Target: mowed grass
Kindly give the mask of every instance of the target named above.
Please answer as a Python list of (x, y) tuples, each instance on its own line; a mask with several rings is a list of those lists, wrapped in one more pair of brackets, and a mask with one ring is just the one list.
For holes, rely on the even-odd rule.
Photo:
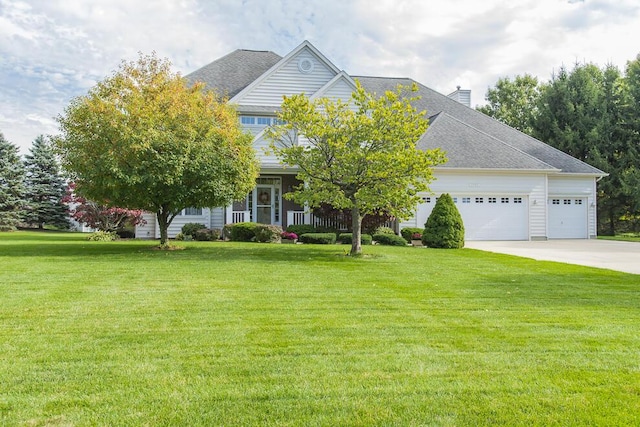
[(0, 425), (46, 426), (235, 425), (325, 425), (329, 426), (412, 425), (457, 426), (475, 425), (640, 425), (640, 276), (582, 267), (531, 260), (465, 249), (454, 251), (374, 246), (364, 248), (367, 257), (356, 259), (344, 256), (345, 246), (185, 242), (186, 251), (150, 251), (155, 242), (127, 241), (110, 243), (85, 241), (79, 233), (0, 233)]

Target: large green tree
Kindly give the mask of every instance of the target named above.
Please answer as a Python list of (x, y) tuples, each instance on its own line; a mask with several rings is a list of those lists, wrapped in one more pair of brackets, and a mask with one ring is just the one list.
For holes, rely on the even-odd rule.
[(599, 229), (613, 235), (620, 217), (630, 213), (634, 204), (633, 195), (625, 186), (625, 176), (630, 176), (626, 182), (632, 179), (629, 171), (638, 161), (630, 119), (630, 112), (638, 107), (631, 107), (632, 103), (628, 86), (616, 66), (607, 66), (602, 69), (593, 64), (578, 64), (570, 71), (562, 68), (543, 89), (539, 105), (539, 114), (534, 127), (534, 136), (571, 155), (610, 174), (598, 184)]
[(18, 154), (18, 148), (14, 145), (5, 139), (4, 135), (0, 132), (0, 231), (10, 231), (15, 230), (20, 221), (22, 209), (24, 204), (23, 199), (25, 190), (24, 187), (24, 166)]
[(425, 111), (419, 112), (411, 105), (411, 88), (400, 88), (377, 97), (369, 93), (358, 83), (350, 103), (321, 98), (313, 101), (304, 95), (285, 97), (279, 117), (284, 123), (270, 129), (268, 134), (272, 141), (271, 147), (283, 164), (298, 168), (298, 177), (302, 182), (293, 192), (285, 195), (298, 203), (316, 207), (326, 202), (338, 209), (350, 209), (352, 214), (352, 256), (361, 253), (361, 227), (363, 218), (377, 211), (384, 211), (398, 218), (410, 217), (420, 199), (418, 193), (427, 190), (432, 178), (432, 167), (445, 161), (444, 153), (438, 150), (416, 150), (416, 143), (429, 126), (424, 117)]
[(537, 116), (537, 103), (540, 96), (541, 85), (537, 78), (528, 74), (515, 76), (513, 80), (508, 77), (500, 78), (497, 82), (494, 88), (489, 88), (486, 93), (485, 98), (487, 104), (483, 106), (477, 107), (477, 110), (525, 133), (531, 135), (533, 131), (533, 127)]
[(50, 143), (41, 135), (34, 140), (29, 154), (25, 156), (25, 199), (26, 205), (23, 212), (23, 219), (25, 223), (30, 224), (42, 229), (45, 224), (65, 229), (70, 227), (67, 205), (62, 202), (66, 192), (66, 184), (60, 173), (60, 166)]
[(100, 204), (155, 212), (163, 246), (167, 240), (167, 229), (174, 218), (186, 207), (210, 207), (223, 206), (246, 195), (255, 184), (258, 168), (252, 144), (252, 137), (241, 130), (235, 110), (211, 91), (206, 91), (201, 84), (190, 85), (178, 74), (171, 72), (169, 61), (141, 55), (136, 62), (123, 62), (116, 72), (93, 87), (87, 95), (74, 99), (58, 120), (63, 135), (56, 140), (65, 168), (71, 172), (79, 194)]

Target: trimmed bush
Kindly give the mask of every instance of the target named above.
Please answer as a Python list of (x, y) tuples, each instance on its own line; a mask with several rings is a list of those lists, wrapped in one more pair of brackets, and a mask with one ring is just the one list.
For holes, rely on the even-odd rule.
[(373, 235), (373, 240), (382, 245), (399, 246), (406, 246), (407, 244), (406, 240), (401, 236), (394, 234), (390, 234), (382, 233)]
[(291, 232), (296, 234), (299, 236), (303, 234), (309, 233), (313, 233), (317, 232), (316, 228), (314, 226), (307, 224), (300, 224), (296, 225), (289, 225), (286, 229), (287, 232)]
[(221, 231), (218, 229), (211, 229), (205, 228), (197, 230), (193, 236), (193, 239), (199, 241), (212, 241), (220, 239)]
[(126, 239), (136, 238), (135, 237), (135, 231), (130, 229), (123, 229), (125, 228), (116, 230), (116, 234), (117, 234), (119, 238)]
[(103, 231), (97, 231), (88, 235), (87, 240), (92, 241), (112, 241), (116, 240), (118, 236), (115, 232)]
[(260, 224), (255, 227), (254, 231), (255, 235), (255, 241), (265, 243), (281, 243), (281, 235), (283, 231), (281, 227), (277, 225)]
[(222, 239), (225, 240), (230, 240), (231, 238), (231, 230), (233, 226), (233, 224), (225, 224), (222, 229)]
[[(337, 239), (340, 243), (347, 244), (352, 244), (352, 239), (353, 241), (352, 235), (354, 234), (350, 233), (342, 233), (340, 234), (339, 234)], [(371, 245), (373, 240), (371, 235), (363, 233), (362, 235), (361, 233), (361, 244), (364, 245)]]
[(208, 228), (203, 224), (199, 223), (188, 223), (183, 225), (181, 229), (183, 235), (194, 236), (197, 230), (204, 229)]
[(373, 234), (396, 234), (394, 230), (392, 228), (384, 226), (381, 226), (377, 228)]
[(440, 196), (430, 215), (425, 224), (425, 229), (422, 236), (423, 245), (433, 248), (455, 249), (464, 247), (464, 225), (460, 214), (450, 195), (445, 193)]
[[(402, 228), (401, 233), (402, 237), (409, 243), (413, 240), (420, 240), (424, 231), (424, 229), (422, 228), (412, 227)], [(413, 237), (417, 234), (421, 236), (415, 239)]]
[(307, 233), (299, 236), (299, 242), (305, 243), (316, 244), (334, 244), (336, 241), (336, 233)]
[(255, 238), (255, 229), (259, 224), (251, 222), (242, 222), (231, 225), (231, 230), (230, 237), (232, 241), (253, 241)]

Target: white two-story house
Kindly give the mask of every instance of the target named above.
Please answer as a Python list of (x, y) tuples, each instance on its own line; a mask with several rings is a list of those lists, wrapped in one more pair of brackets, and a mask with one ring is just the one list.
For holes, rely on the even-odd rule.
[[(303, 93), (313, 98), (324, 97), (349, 101), (357, 79), (369, 92), (381, 94), (400, 85), (418, 84), (420, 99), (413, 104), (418, 108), (425, 111), (431, 125), (418, 142), (418, 149), (443, 148), (449, 161), (435, 169), (435, 181), (430, 185), (432, 193), (425, 193), (412, 218), (397, 224), (397, 228), (423, 226), (439, 194), (450, 193), (463, 217), (467, 240), (542, 240), (552, 238), (594, 238), (596, 234), (596, 183), (605, 173), (554, 148), (470, 108), (468, 91), (458, 89), (447, 97), (409, 78), (352, 76), (339, 69), (309, 42), (305, 41), (284, 57), (268, 51), (237, 50), (187, 75), (188, 81), (200, 81), (225, 96), (237, 107), (243, 127), (252, 133), (262, 169), (254, 190), (244, 199), (227, 206), (208, 209), (187, 209), (174, 220), (169, 230), (169, 237), (175, 236), (186, 222), (202, 223), (211, 228), (222, 228), (224, 224), (247, 221), (281, 225), (284, 229), (289, 224), (316, 223), (321, 220), (304, 208), (281, 197), (297, 183), (295, 169), (282, 167), (278, 160), (264, 152), (269, 143), (264, 137), (264, 129), (275, 121), (284, 95)], [(147, 224), (136, 229), (136, 238), (159, 238), (154, 216), (146, 215)]]

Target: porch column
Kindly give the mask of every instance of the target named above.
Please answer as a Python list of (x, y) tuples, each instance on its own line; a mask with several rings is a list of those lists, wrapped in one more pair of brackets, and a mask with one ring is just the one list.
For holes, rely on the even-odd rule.
[(231, 224), (233, 221), (233, 204), (229, 205), (225, 208), (225, 224)]

